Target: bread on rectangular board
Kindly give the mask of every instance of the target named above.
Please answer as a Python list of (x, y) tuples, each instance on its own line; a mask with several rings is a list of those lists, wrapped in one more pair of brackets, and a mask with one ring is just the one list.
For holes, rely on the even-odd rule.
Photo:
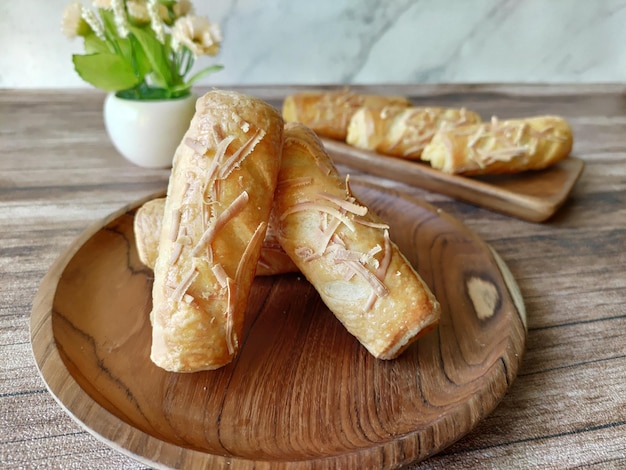
[[(134, 220), (134, 229), (135, 241), (140, 261), (148, 267), (153, 270), (158, 253), (159, 240), (165, 203), (165, 198), (155, 198), (143, 204), (136, 212)], [(266, 276), (299, 271), (295, 265), (279, 244), (275, 230), (275, 226), (272, 222), (273, 218), (270, 216), (256, 270), (256, 276)]]
[(417, 338), (437, 324), (440, 316), (440, 306), (428, 287), (390, 238), (388, 226), (373, 214), (352, 195), (347, 181), (342, 179), (315, 133), (303, 125), (294, 123), (285, 125), (285, 140), (278, 187), (275, 196), (276, 214), (279, 218), (279, 240), (284, 249), (315, 288), (331, 311), (371, 354), (380, 359), (391, 359), (396, 357)]
[(403, 97), (356, 93), (346, 89), (329, 91), (319, 90), (312, 90), (295, 93), (286, 97), (283, 104), (282, 113), (285, 122), (299, 122), (309, 127), (321, 136), (342, 140), (346, 140), (348, 125), (350, 120), (355, 111), (364, 106), (377, 109), (387, 106), (410, 106), (410, 101)]
[(413, 160), (419, 160), (423, 150), (439, 129), (443, 129), (481, 122), (481, 118), (477, 113), (461, 108), (421, 107), (388, 107), (381, 108), (362, 107), (353, 114), (348, 127), (346, 142), (351, 145), (360, 148), (375, 151), (382, 154)]
[(278, 111), (262, 100), (235, 92), (214, 90), (198, 99), (194, 117), (176, 152), (168, 187), (156, 262), (154, 269), (151, 360), (158, 366), (169, 371), (188, 372), (218, 368), (232, 361), (239, 348), (247, 301), (269, 219), (281, 158), (283, 138), (283, 121)]
[(538, 170), (551, 166), (569, 155), (573, 144), (572, 130), (566, 120), (558, 116), (539, 116), (530, 118), (501, 121), (494, 117), (490, 122), (445, 129), (441, 129), (423, 151), (422, 160), (429, 161), (432, 167), (452, 174), (475, 175), (517, 173), (529, 170)]

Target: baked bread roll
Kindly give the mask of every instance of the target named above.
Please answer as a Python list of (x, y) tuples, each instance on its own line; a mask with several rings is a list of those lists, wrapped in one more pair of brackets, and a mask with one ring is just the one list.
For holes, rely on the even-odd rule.
[[(161, 231), (161, 226), (166, 198), (156, 198), (145, 203), (137, 210), (134, 220), (134, 231), (136, 245), (140, 261), (148, 267), (154, 269), (158, 253), (159, 239)], [(298, 269), (279, 244), (271, 215), (270, 218), (256, 269), (256, 276), (267, 276), (298, 271)]]
[(151, 358), (156, 365), (169, 371), (188, 372), (218, 368), (230, 362), (238, 351), (249, 293), (269, 218), (281, 159), (283, 136), (283, 122), (278, 112), (262, 100), (233, 92), (214, 90), (197, 100), (195, 117), (176, 152), (169, 182), (154, 273), (152, 323), (153, 328)]
[(307, 91), (294, 94), (286, 97), (283, 104), (282, 113), (285, 122), (299, 122), (309, 127), (321, 136), (342, 140), (346, 140), (348, 125), (350, 120), (355, 111), (364, 106), (377, 109), (387, 106), (397, 106), (408, 107), (411, 103), (406, 98), (398, 96), (384, 96), (353, 93), (347, 89), (336, 91)]
[(281, 246), (278, 236), (278, 224), (276, 217), (275, 210), (272, 210), (269, 221), (264, 241), (263, 242), (260, 255), (256, 269), (256, 275), (261, 276), (268, 276), (299, 271), (298, 267), (294, 263)]
[(135, 239), (135, 243), (140, 261), (150, 269), (154, 269), (159, 250), (159, 241), (161, 233), (163, 215), (166, 199), (164, 198), (156, 198), (146, 202), (136, 210), (133, 226), (133, 230)]
[(531, 118), (501, 121), (494, 117), (489, 123), (441, 129), (423, 151), (422, 160), (429, 161), (432, 167), (448, 173), (472, 175), (517, 173), (528, 170), (538, 170), (551, 166), (569, 155), (573, 144), (573, 138), (570, 126), (563, 118), (556, 116), (540, 116)]
[(388, 227), (351, 195), (348, 181), (341, 178), (314, 132), (300, 124), (286, 124), (283, 157), (275, 199), (275, 212), (279, 219), (279, 240), (284, 249), (315, 288), (331, 311), (371, 354), (380, 359), (391, 359), (396, 357), (417, 338), (438, 323), (440, 306), (428, 287), (390, 239)]
[(353, 114), (348, 127), (346, 141), (349, 144), (359, 148), (375, 151), (382, 154), (394, 156), (412, 160), (419, 160), (424, 147), (431, 141), (436, 131), (442, 129), (481, 122), (480, 115), (462, 108), (415, 107), (392, 107), (376, 108), (362, 107)]

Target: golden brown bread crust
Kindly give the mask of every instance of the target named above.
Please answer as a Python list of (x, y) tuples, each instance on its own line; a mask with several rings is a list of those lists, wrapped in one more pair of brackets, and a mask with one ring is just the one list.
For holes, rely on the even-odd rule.
[(154, 275), (152, 320), (153, 334), (151, 358), (155, 364), (169, 371), (186, 372), (218, 368), (230, 362), (238, 351), (249, 292), (269, 218), (282, 153), (283, 121), (276, 110), (261, 100), (238, 93), (214, 90), (197, 100), (195, 115), (175, 154), (167, 195)]
[(145, 203), (137, 209), (133, 223), (134, 227), (135, 243), (140, 261), (149, 268), (153, 270), (158, 254), (158, 244), (161, 232), (163, 214), (165, 203), (165, 198), (156, 198)]
[(348, 127), (346, 142), (356, 147), (375, 151), (385, 155), (389, 155), (418, 161), (425, 146), (431, 141), (437, 130), (482, 122), (478, 114), (463, 108), (413, 107), (401, 107), (393, 106), (381, 108), (362, 107), (353, 114)]
[(268, 276), (299, 271), (293, 260), (289, 257), (280, 244), (278, 236), (278, 222), (274, 207), (271, 212), (266, 234), (262, 247), (261, 252), (256, 269), (256, 275), (261, 276)]
[(491, 122), (440, 130), (423, 151), (422, 160), (429, 161), (432, 167), (450, 173), (469, 175), (517, 173), (522, 171), (543, 169), (556, 163), (569, 155), (573, 144), (572, 130), (566, 120), (557, 116), (540, 116), (531, 118), (502, 121), (493, 118)]
[[(161, 226), (165, 205), (166, 198), (156, 198), (145, 203), (136, 211), (134, 222), (134, 231), (136, 244), (140, 261), (148, 267), (153, 270), (157, 259)], [(271, 216), (268, 224), (256, 270), (256, 276), (268, 276), (298, 271), (298, 269), (279, 244), (275, 228)]]
[(354, 93), (347, 89), (335, 91), (308, 91), (296, 93), (287, 97), (284, 101), (282, 112), (285, 122), (299, 122), (309, 127), (321, 136), (342, 140), (346, 140), (348, 125), (351, 117), (360, 107), (367, 106), (374, 109), (378, 109), (388, 106), (396, 106), (403, 107), (410, 106), (410, 101), (400, 96), (371, 95)]
[(351, 195), (348, 185), (339, 175), (316, 135), (302, 124), (286, 124), (285, 129), (285, 140), (278, 187), (275, 195), (276, 214), (280, 217), (279, 234), (281, 245), (316, 289), (328, 307), (355, 337), (377, 358), (390, 359), (396, 357), (423, 332), (429, 330), (439, 321), (440, 307), (430, 290), (389, 238), (388, 227)]

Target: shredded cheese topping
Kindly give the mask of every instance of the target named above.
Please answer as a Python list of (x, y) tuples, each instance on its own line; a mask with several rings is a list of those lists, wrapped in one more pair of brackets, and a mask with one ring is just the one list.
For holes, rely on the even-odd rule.
[[(392, 253), (388, 233), (388, 225), (374, 221), (367, 217), (368, 209), (359, 203), (351, 193), (349, 175), (345, 181), (345, 197), (341, 197), (327, 192), (312, 193), (307, 196), (293, 192), (295, 202), (280, 213), (279, 220), (283, 221), (291, 215), (303, 212), (315, 212), (319, 214), (319, 230), (312, 233), (313, 246), (302, 245), (295, 248), (295, 255), (305, 263), (324, 257), (336, 265), (345, 281), (358, 277), (370, 287), (372, 293), (363, 311), (370, 311), (377, 299), (388, 294), (388, 289), (384, 283)], [(377, 244), (364, 252), (348, 248), (346, 244), (351, 237), (338, 231), (342, 226), (350, 232), (356, 232), (356, 223), (383, 231), (383, 246)], [(295, 180), (303, 182), (303, 177), (286, 182), (282, 189), (295, 189)]]
[(538, 148), (542, 141), (562, 142), (566, 140), (552, 125), (548, 125), (539, 130), (523, 120), (501, 121), (494, 115), (490, 122), (474, 126), (447, 129), (441, 136), (444, 144), (451, 156), (455, 154), (454, 140), (467, 138), (465, 146), (468, 150), (467, 156), (477, 167), (482, 169), (496, 162), (508, 162), (518, 159), (524, 159), (529, 158), (536, 153)]
[(240, 213), (244, 209), (248, 202), (249, 196), (247, 192), (243, 191), (224, 211), (215, 218), (212, 224), (208, 226), (198, 242), (191, 252), (192, 256), (199, 256), (202, 251), (212, 242), (215, 236), (226, 224)]
[(184, 276), (184, 277), (172, 294), (171, 299), (174, 302), (180, 302), (183, 298), (187, 291), (199, 274), (195, 266)]

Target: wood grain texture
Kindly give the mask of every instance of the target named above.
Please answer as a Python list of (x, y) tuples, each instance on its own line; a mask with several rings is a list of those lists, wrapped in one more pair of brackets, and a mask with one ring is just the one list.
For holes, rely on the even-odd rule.
[(515, 217), (534, 222), (542, 222), (552, 217), (563, 204), (581, 175), (584, 167), (584, 161), (575, 157), (570, 157), (546, 169), (539, 171), (530, 171), (512, 175), (499, 175), (467, 177), (448, 174), (432, 168), (426, 163), (381, 155), (374, 152), (356, 148), (342, 142), (325, 138), (323, 143), (336, 162), (379, 176), (447, 195), (452, 197)]
[[(493, 114), (506, 118), (550, 113), (565, 116), (572, 125), (575, 139), (573, 154), (585, 161), (585, 169), (563, 207), (544, 224), (531, 223), (467, 204), (446, 196), (342, 167), (344, 172), (427, 201), (463, 222), (498, 252), (517, 281), (526, 304), (528, 333), (525, 356), (515, 382), (497, 407), (464, 438), (410, 469), (543, 468), (623, 468), (626, 464), (626, 380), (626, 317), (623, 310), (626, 303), (626, 87), (622, 85), (488, 85), (374, 85), (359, 87), (362, 92), (407, 95), (415, 104), (469, 107), (486, 116)], [(101, 112), (104, 95), (94, 91), (50, 90), (4, 90), (0, 92), (0, 431), (0, 467), (5, 468), (101, 468), (142, 469), (146, 466), (100, 442), (69, 417), (48, 392), (37, 370), (30, 346), (29, 319), (36, 291), (53, 263), (85, 228), (127, 205), (165, 187), (168, 171), (136, 168), (119, 157), (105, 135)], [(290, 86), (239, 88), (280, 105), (282, 97), (304, 87)]]
[(480, 238), (449, 216), (393, 191), (359, 183), (351, 182), (355, 195), (390, 224), (392, 237), (431, 287), (442, 305), (441, 325), (394, 361), (375, 360), (333, 317), (311, 285), (299, 274), (256, 279), (250, 299), (241, 351), (234, 363), (219, 370), (189, 374), (166, 373), (149, 361), (152, 272), (140, 263), (134, 243), (133, 210), (114, 214), (104, 224), (81, 235), (52, 269), (41, 286), (33, 309), (31, 330), (35, 358), (50, 389), (67, 410), (98, 436), (151, 463), (192, 469), (200, 463), (215, 468), (250, 468), (260, 466), (323, 468), (352, 464), (364, 468), (394, 468), (425, 458), (463, 436), (498, 403), (515, 378), (522, 356), (526, 337), (525, 310), (516, 284), (502, 261)]

